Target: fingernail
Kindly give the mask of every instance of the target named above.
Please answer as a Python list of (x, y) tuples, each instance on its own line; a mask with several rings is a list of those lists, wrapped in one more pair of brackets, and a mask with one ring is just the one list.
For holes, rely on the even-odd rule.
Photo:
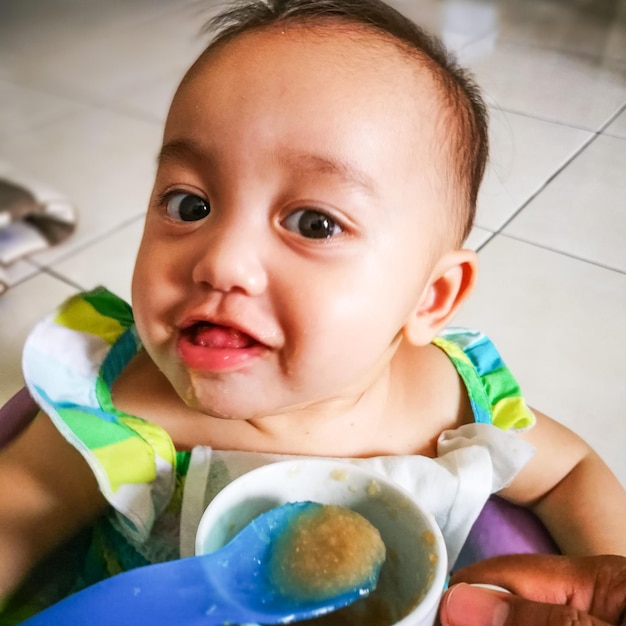
[(462, 583), (452, 587), (445, 597), (441, 612), (442, 623), (446, 626), (463, 626), (469, 624), (480, 626), (504, 626), (509, 612), (509, 605), (499, 594), (483, 589)]

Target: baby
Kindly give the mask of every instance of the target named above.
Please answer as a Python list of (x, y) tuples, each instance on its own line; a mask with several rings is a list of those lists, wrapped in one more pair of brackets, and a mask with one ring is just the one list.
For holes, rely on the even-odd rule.
[[(87, 554), (72, 589), (126, 569), (180, 556), (207, 500), (223, 484), (254, 466), (293, 455), (342, 457), (390, 469), (399, 458), (398, 481), (428, 484), (433, 508), (442, 506), (441, 523), (452, 544), (460, 542), (491, 491), (535, 510), (566, 554), (626, 553), (626, 493), (604, 463), (572, 432), (524, 404), (517, 384), (489, 340), (476, 331), (446, 328), (472, 288), (478, 267), (475, 253), (461, 246), (472, 225), (478, 189), (487, 157), (487, 115), (478, 90), (437, 41), (378, 0), (252, 0), (215, 19), (218, 35), (184, 77), (171, 105), (133, 281), (133, 309), (103, 289), (75, 297), (35, 329), (24, 350), (24, 376), (43, 413), (0, 457), (0, 596), (7, 597), (41, 558), (87, 526), (91, 527)], [(447, 524), (460, 497), (462, 483), (476, 489), (461, 532)], [(485, 487), (460, 478), (456, 468), (481, 467)]]

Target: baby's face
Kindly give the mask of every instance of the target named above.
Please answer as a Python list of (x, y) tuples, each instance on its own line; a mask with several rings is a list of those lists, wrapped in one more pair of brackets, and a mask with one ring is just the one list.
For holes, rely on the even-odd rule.
[(138, 329), (149, 354), (187, 404), (211, 415), (238, 418), (266, 416), (331, 401), (350, 401), (383, 375), (397, 346), (404, 324), (426, 291), (439, 252), (445, 211), (440, 173), (444, 167), (437, 142), (436, 98), (430, 76), (392, 47), (368, 34), (337, 32), (333, 26), (313, 31), (291, 28), (284, 33), (275, 29), (241, 35), (201, 61), (175, 97), (166, 125), (163, 147), (133, 282), (133, 301)]

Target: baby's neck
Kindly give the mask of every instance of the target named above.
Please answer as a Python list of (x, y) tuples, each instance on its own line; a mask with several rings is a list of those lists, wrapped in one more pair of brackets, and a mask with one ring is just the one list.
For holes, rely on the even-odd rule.
[[(294, 409), (284, 414), (248, 420), (240, 425), (248, 437), (246, 448), (289, 454), (347, 457), (370, 456), (384, 453), (390, 437), (392, 422), (391, 415), (398, 415), (398, 411), (390, 408), (391, 397), (389, 372), (387, 371), (364, 391)], [(243, 449), (239, 441), (236, 448)]]
[(306, 406), (293, 408), (282, 414), (247, 420), (231, 420), (207, 416), (185, 406), (163, 376), (144, 355), (134, 361), (114, 387), (114, 402), (119, 409), (155, 423), (167, 430), (178, 450), (191, 449), (198, 444), (224, 450), (236, 450), (313, 456), (364, 457), (381, 455), (420, 454), (434, 456), (437, 437), (442, 430), (454, 427), (466, 420), (467, 411), (463, 404), (464, 393), (457, 376), (448, 359), (434, 346), (419, 349), (401, 348), (389, 367), (365, 390)]

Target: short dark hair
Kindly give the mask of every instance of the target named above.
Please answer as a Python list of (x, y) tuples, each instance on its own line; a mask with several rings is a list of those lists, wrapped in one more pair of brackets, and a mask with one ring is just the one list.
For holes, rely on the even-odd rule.
[(451, 133), (448, 154), (455, 171), (452, 182), (463, 188), (462, 205), (453, 217), (457, 224), (458, 240), (463, 241), (470, 232), (475, 216), (477, 196), (488, 158), (488, 113), (478, 87), (468, 72), (459, 66), (455, 58), (437, 37), (429, 33), (381, 0), (238, 0), (208, 22), (203, 31), (215, 34), (204, 54), (246, 32), (292, 23), (299, 24), (318, 23), (330, 20), (340, 21), (358, 25), (378, 33), (394, 43), (400, 50), (424, 61), (441, 89), (444, 104), (443, 123)]

